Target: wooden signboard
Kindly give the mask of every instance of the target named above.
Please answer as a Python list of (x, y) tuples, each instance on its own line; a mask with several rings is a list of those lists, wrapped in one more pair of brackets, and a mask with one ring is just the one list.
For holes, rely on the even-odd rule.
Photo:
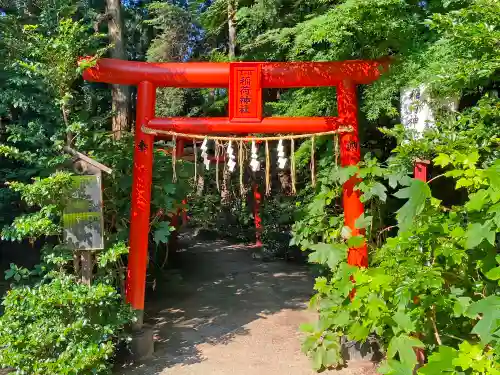
[(99, 250), (104, 248), (104, 240), (103, 236), (104, 228), (103, 221), (101, 175), (85, 175), (83, 176), (73, 176), (74, 190), (70, 200), (66, 206), (63, 214), (64, 236), (64, 240), (67, 246), (73, 250)]

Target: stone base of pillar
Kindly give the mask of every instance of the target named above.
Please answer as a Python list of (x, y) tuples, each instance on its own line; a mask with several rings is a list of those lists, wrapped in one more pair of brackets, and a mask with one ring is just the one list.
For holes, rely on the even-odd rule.
[(343, 359), (347, 362), (352, 361), (365, 361), (378, 362), (383, 359), (383, 354), (380, 349), (380, 346), (376, 338), (377, 337), (369, 337), (366, 342), (362, 343), (354, 341), (349, 341), (345, 335), (341, 340), (342, 351), (342, 355)]
[(129, 352), (130, 360), (135, 362), (139, 362), (153, 357), (154, 351), (154, 328), (149, 325), (145, 324), (138, 330), (134, 330), (132, 333), (132, 340), (129, 345)]

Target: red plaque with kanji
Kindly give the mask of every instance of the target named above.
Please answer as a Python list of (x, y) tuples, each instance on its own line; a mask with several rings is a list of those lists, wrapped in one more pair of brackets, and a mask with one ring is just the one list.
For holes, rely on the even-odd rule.
[(230, 70), (229, 106), (229, 117), (231, 122), (260, 122), (262, 119), (262, 100), (261, 77), (261, 71), (260, 64), (256, 63), (230, 63)]

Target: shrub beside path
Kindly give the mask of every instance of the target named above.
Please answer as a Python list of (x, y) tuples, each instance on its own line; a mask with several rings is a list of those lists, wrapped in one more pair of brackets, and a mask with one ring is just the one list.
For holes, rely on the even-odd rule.
[[(181, 280), (157, 282), (155, 292), (149, 294), (146, 311), (149, 320), (155, 327), (155, 357), (132, 367), (117, 369), (118, 375), (146, 374), (200, 375), (314, 375), (308, 359), (300, 350), (300, 334), (297, 329), (301, 323), (314, 320), (314, 314), (305, 308), (312, 292), (313, 279), (306, 267), (279, 261), (267, 263), (251, 259), (252, 250), (247, 247), (229, 244), (223, 241), (197, 242), (192, 238), (178, 254), (178, 264)], [(331, 372), (341, 375), (353, 375), (376, 374), (371, 363), (357, 363), (347, 368)]]

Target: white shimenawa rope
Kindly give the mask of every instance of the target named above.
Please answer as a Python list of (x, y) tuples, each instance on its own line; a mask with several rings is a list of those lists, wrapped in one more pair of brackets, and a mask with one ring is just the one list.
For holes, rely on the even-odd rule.
[[(145, 134), (158, 135), (166, 135), (171, 136), (174, 142), (172, 159), (173, 169), (173, 182), (177, 181), (176, 166), (177, 159), (176, 150), (176, 141), (177, 137), (186, 138), (196, 140), (203, 140), (200, 150), (206, 170), (210, 170), (210, 162), (208, 154), (208, 141), (213, 140), (215, 144), (216, 174), (216, 182), (217, 188), (220, 192), (219, 175), (219, 162), (220, 155), (224, 155), (224, 149), (222, 142), (227, 141), (228, 145), (226, 150), (227, 156), (227, 161), (226, 166), (230, 172), (234, 172), (237, 163), (232, 142), (239, 142), (239, 148), (238, 152), (240, 167), (240, 187), (242, 194), (244, 190), (243, 181), (243, 142), (252, 142), (251, 153), (251, 160), (250, 165), (253, 172), (259, 171), (261, 163), (258, 159), (258, 148), (256, 141), (265, 141), (266, 163), (265, 177), (266, 183), (266, 195), (271, 194), (270, 167), (271, 167), (270, 158), (269, 141), (278, 141), (277, 152), (279, 169), (285, 169), (288, 159), (285, 153), (284, 140), (290, 140), (291, 144), (291, 164), (292, 192), (296, 193), (295, 183), (296, 185), (296, 167), (294, 157), (295, 147), (294, 140), (299, 139), (312, 138), (311, 143), (311, 163), (310, 167), (312, 176), (312, 185), (316, 185), (315, 166), (315, 137), (327, 135), (334, 135), (335, 158), (338, 165), (339, 153), (339, 134), (352, 132), (353, 128), (350, 126), (340, 127), (334, 130), (324, 132), (301, 134), (272, 136), (270, 137), (248, 136), (243, 137), (211, 136), (153, 129), (144, 125), (140, 128)], [(195, 182), (197, 175), (197, 147), (194, 143), (195, 169)]]
[(228, 168), (231, 173), (234, 172), (236, 165), (236, 157), (234, 154), (234, 150), (232, 146), (232, 141), (229, 141), (227, 148), (228, 163), (227, 164)]
[(208, 152), (207, 154), (208, 149), (207, 142), (208, 144), (208, 139), (206, 138), (205, 137), (201, 146), (201, 150), (202, 150), (201, 156), (203, 157), (205, 168), (208, 171), (210, 167), (210, 162), (208, 158)]
[(145, 134), (175, 136), (180, 138), (197, 139), (203, 140), (206, 139), (221, 141), (269, 141), (299, 139), (309, 138), (313, 136), (334, 135), (344, 133), (350, 133), (354, 129), (350, 126), (344, 126), (330, 131), (315, 133), (311, 133), (288, 135), (284, 135), (267, 137), (251, 136), (239, 137), (217, 136), (210, 136), (198, 134), (184, 133), (172, 131), (160, 130), (149, 128), (143, 125), (141, 129)]
[(258, 160), (258, 149), (255, 140), (252, 140), (251, 155), (251, 160), (250, 165), (253, 172), (256, 172), (260, 170), (260, 163)]
[(283, 139), (279, 139), (279, 142), (277, 147), (278, 157), (278, 166), (280, 169), (284, 169), (286, 165), (287, 161), (287, 159), (285, 155), (284, 147), (283, 143)]

